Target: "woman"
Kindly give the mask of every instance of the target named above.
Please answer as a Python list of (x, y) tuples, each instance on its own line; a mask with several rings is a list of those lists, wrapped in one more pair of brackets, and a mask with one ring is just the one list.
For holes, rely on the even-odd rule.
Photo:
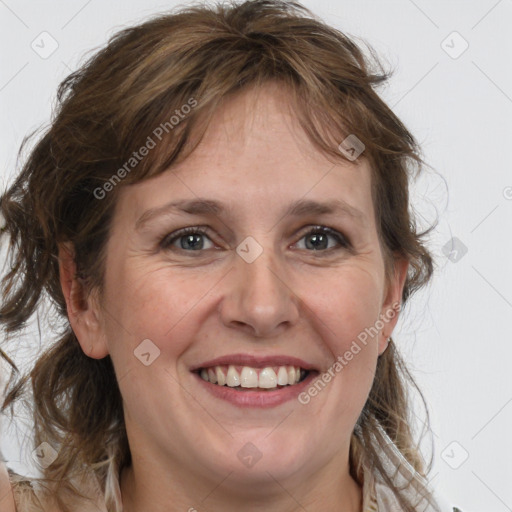
[[(30, 382), (34, 396), (35, 456), (43, 477), (31, 481), (3, 468), (2, 510), (103, 511), (252, 510), (445, 511), (426, 484), (426, 470), (408, 422), (407, 386), (414, 385), (390, 338), (403, 304), (432, 277), (433, 261), (409, 215), (408, 177), (422, 162), (415, 139), (373, 90), (388, 75), (374, 72), (358, 47), (346, 36), (321, 22), (298, 4), (259, 0), (240, 4), (191, 7), (120, 32), (99, 53), (60, 85), (58, 114), (0, 204), (10, 248), (10, 268), (4, 277), (1, 319), (8, 339), (14, 338), (47, 293), (67, 326), (24, 379), (12, 376), (3, 407), (13, 408)], [(2, 355), (16, 370), (6, 348)]]

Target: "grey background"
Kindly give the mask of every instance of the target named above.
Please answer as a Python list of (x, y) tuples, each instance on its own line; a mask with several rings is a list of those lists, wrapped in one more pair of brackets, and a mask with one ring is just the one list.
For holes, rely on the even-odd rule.
[[(329, 1), (304, 1), (314, 13), (351, 36), (367, 41), (376, 49), (386, 66), (396, 69), (393, 77), (380, 93), (422, 144), (426, 160), (432, 167), (413, 188), (413, 200), (421, 221), (427, 226), (438, 214), (441, 221), (429, 244), (439, 266), (433, 283), (405, 309), (394, 335), (430, 405), (435, 461), (430, 479), (439, 492), (467, 512), (512, 512), (512, 379), (511, 375), (512, 341), (510, 323), (512, 316), (512, 179), (510, 150), (512, 131), (512, 79), (511, 0), (454, 1), (426, 0), (367, 1), (355, 0)], [(96, 0), (38, 1), (0, 0), (0, 187), (5, 187), (15, 173), (17, 151), (24, 136), (49, 120), (58, 83), (117, 30), (178, 4), (174, 2), (131, 0), (103, 2)], [(17, 429), (9, 428), (4, 420), (2, 450), (10, 466), (26, 474), (34, 471), (24, 438), (31, 432), (20, 420)], [(34, 324), (26, 337), (20, 337), (20, 355), (27, 361), (38, 354), (29, 333), (38, 331)], [(424, 419), (418, 408), (418, 425)], [(429, 452), (429, 438), (423, 446)]]

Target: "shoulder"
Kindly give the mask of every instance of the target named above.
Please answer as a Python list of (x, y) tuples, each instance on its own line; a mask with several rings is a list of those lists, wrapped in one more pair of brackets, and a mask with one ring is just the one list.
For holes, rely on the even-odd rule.
[(6, 468), (4, 464), (0, 462), (0, 490), (1, 494), (0, 503), (0, 508), (2, 512), (57, 512), (57, 510), (48, 503), (42, 503), (38, 494), (30, 479), (16, 473), (10, 469)]
[(21, 476), (6, 468), (4, 464), (0, 462), (0, 488), (1, 496), (0, 503), (2, 512), (26, 512), (39, 511), (43, 510), (42, 506), (29, 480)]
[[(0, 512), (61, 512), (49, 490), (44, 492), (41, 488), (36, 480), (32, 480), (17, 473), (8, 468), (0, 461)], [(80, 487), (83, 498), (68, 494), (61, 497), (66, 506), (71, 510), (79, 512), (106, 512), (103, 496), (99, 491), (98, 487), (89, 480), (87, 484)]]
[[(426, 512), (463, 512), (436, 490), (431, 487), (419, 474), (412, 475), (407, 473), (407, 477), (402, 480), (396, 478), (396, 474), (393, 479), (395, 484), (401, 489), (402, 496), (411, 502), (417, 504), (417, 509)], [(369, 465), (363, 464), (363, 512), (397, 512), (403, 510), (395, 493), (383, 480), (381, 475), (376, 473)], [(399, 466), (397, 474), (404, 470), (404, 467)]]
[(10, 480), (8, 471), (4, 464), (0, 460), (0, 510), (7, 512), (16, 512), (16, 507), (14, 499), (14, 495)]
[[(423, 474), (419, 474), (399, 450), (395, 443), (391, 440), (383, 428), (378, 428), (371, 440), (375, 450), (379, 457), (383, 473), (375, 470), (375, 466), (362, 455), (363, 459), (364, 477), (369, 479), (369, 490), (367, 491), (376, 503), (378, 511), (397, 511), (402, 509), (397, 498), (395, 489), (400, 489), (400, 495), (411, 503), (416, 503), (423, 512), (462, 512), (436, 488), (432, 484)], [(389, 480), (393, 484), (391, 488), (388, 484)]]

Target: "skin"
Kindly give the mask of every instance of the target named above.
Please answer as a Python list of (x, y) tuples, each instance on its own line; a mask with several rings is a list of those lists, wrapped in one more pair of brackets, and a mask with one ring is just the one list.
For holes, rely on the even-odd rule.
[[(394, 277), (386, 283), (383, 256), (377, 234), (370, 188), (370, 169), (363, 155), (353, 162), (332, 163), (310, 143), (288, 106), (286, 91), (274, 83), (233, 96), (219, 108), (200, 146), (189, 158), (159, 176), (121, 189), (107, 247), (104, 296), (93, 293), (83, 300), (79, 283), (73, 280), (74, 261), (64, 245), (61, 249), (61, 282), (68, 304), (69, 319), (85, 354), (97, 359), (111, 354), (123, 398), (127, 431), (134, 464), (122, 472), (121, 487), (125, 512), (203, 511), (310, 510), (361, 512), (362, 489), (349, 474), (349, 446), (351, 434), (374, 380), (376, 364), (399, 317), (395, 315), (317, 396), (304, 406), (295, 400), (267, 409), (240, 408), (207, 394), (189, 368), (219, 356), (236, 353), (297, 356), (326, 372), (360, 334), (400, 301), (408, 262), (396, 259)], [(222, 215), (166, 214), (150, 221), (138, 232), (134, 224), (144, 212), (176, 199), (213, 198), (227, 206)], [(282, 216), (289, 203), (302, 198), (323, 201), (341, 198), (362, 213), (362, 222), (340, 214), (306, 214), (299, 217)], [(208, 226), (208, 233), (198, 240), (203, 249), (191, 249), (185, 236), (164, 248), (158, 246), (165, 236), (188, 226)], [(320, 249), (311, 248), (312, 234), (306, 236), (309, 226), (329, 226), (351, 242), (348, 249), (330, 235)], [(264, 251), (254, 262), (248, 263), (234, 250), (248, 235), (254, 238)], [(143, 339), (149, 339), (160, 349), (160, 356), (146, 367), (133, 353)], [(251, 441), (263, 456), (249, 469), (238, 460), (237, 452)]]
[(0, 509), (5, 512), (16, 512), (14, 497), (11, 486), (7, 469), (4, 463), (0, 461)]

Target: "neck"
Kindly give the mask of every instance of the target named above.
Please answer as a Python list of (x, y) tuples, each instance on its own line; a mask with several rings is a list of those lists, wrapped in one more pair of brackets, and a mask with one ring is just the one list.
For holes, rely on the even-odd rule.
[(210, 479), (197, 472), (189, 474), (184, 470), (174, 472), (155, 465), (155, 460), (133, 458), (132, 465), (122, 471), (120, 483), (123, 503), (123, 512), (201, 512), (205, 510), (223, 510), (223, 512), (255, 512), (264, 509), (273, 512), (302, 512), (306, 510), (321, 510), (325, 512), (362, 512), (362, 489), (349, 473), (348, 460), (342, 472), (340, 468), (338, 459), (323, 467), (321, 471), (310, 475), (298, 474), (285, 479), (279, 479), (269, 473), (256, 482), (248, 483), (237, 480), (234, 471), (214, 475)]

